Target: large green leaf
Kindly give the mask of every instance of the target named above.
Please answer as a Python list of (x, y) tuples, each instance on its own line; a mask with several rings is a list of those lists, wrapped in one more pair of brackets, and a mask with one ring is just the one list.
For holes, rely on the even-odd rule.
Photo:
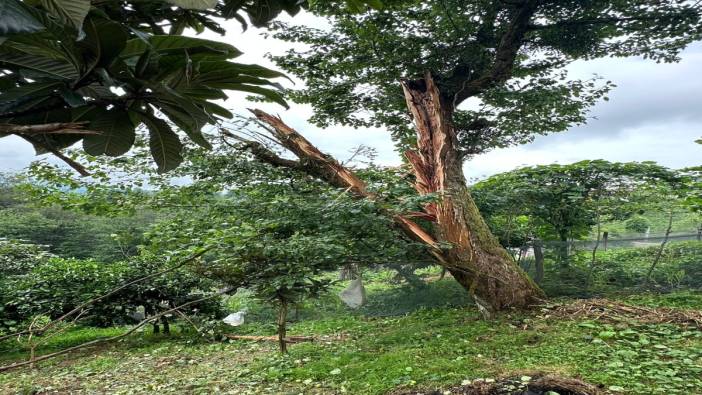
[(148, 43), (139, 37), (128, 41), (126, 46), (120, 55), (121, 57), (126, 58), (141, 55), (149, 46), (153, 50), (162, 53), (177, 53), (187, 49), (189, 56), (201, 52), (212, 52), (226, 55), (230, 58), (237, 57), (243, 53), (233, 46), (225, 43), (209, 40), (191, 37), (167, 35), (155, 35), (149, 37)]
[(18, 0), (2, 0), (0, 3), (0, 36), (22, 33), (31, 33), (43, 30), (44, 26), (30, 14)]
[(198, 10), (205, 10), (213, 8), (217, 5), (218, 0), (166, 0), (167, 2), (182, 8)]
[(69, 63), (57, 60), (50, 59), (43, 56), (38, 56), (13, 52), (0, 51), (0, 64), (5, 64), (12, 65), (31, 70), (34, 70), (55, 77), (62, 79), (67, 79), (71, 80), (77, 78), (78, 74), (74, 66)]
[(106, 67), (113, 63), (115, 59), (125, 48), (128, 35), (120, 24), (115, 22), (90, 17), (85, 23), (86, 38), (79, 42), (90, 50), (92, 59), (91, 67)]
[(143, 115), (142, 120), (149, 130), (150, 134), (149, 143), (152, 156), (157, 165), (159, 174), (176, 168), (183, 160), (182, 153), (182, 145), (178, 136), (165, 121), (150, 115)]
[(53, 82), (36, 82), (16, 87), (3, 91), (0, 95), (0, 103), (7, 103), (15, 101), (19, 99), (28, 99), (34, 96), (46, 96), (65, 84), (55, 81)]
[(258, 65), (252, 64), (244, 64), (222, 61), (201, 61), (198, 66), (198, 70), (202, 78), (213, 79), (213, 80), (217, 79), (217, 74), (219, 74), (219, 78), (224, 79), (231, 75), (236, 75), (243, 74), (256, 77), (265, 78), (276, 78), (281, 77), (288, 78), (284, 73)]
[(86, 116), (91, 120), (88, 126), (89, 130), (96, 130), (102, 133), (98, 135), (90, 135), (85, 137), (83, 141), (84, 150), (91, 155), (101, 155), (118, 156), (128, 152), (133, 145), (135, 140), (135, 127), (131, 122), (129, 115), (125, 110), (115, 108), (111, 110), (97, 109)]
[(268, 100), (279, 104), (289, 110), (289, 107), (283, 96), (277, 91), (259, 86), (248, 85), (244, 84), (231, 84), (229, 89), (253, 93), (262, 96)]
[(174, 123), (182, 130), (183, 130), (192, 141), (204, 148), (211, 149), (211, 145), (203, 135), (201, 131), (202, 126), (201, 121), (195, 118), (190, 114), (182, 110), (182, 108), (176, 105), (172, 105), (164, 103), (160, 103), (160, 110)]
[(57, 18), (68, 23), (77, 29), (80, 30), (91, 6), (90, 0), (41, 0), (42, 5), (46, 8), (48, 12)]
[(205, 148), (211, 148), (211, 144), (205, 139), (201, 132), (202, 127), (208, 124), (212, 124), (217, 121), (211, 116), (191, 98), (185, 97), (178, 92), (164, 86), (152, 87), (154, 96), (158, 97), (158, 103), (153, 103), (173, 122), (182, 130), (197, 144)]
[(42, 56), (56, 60), (65, 61), (69, 61), (70, 56), (58, 41), (45, 39), (42, 35), (32, 34), (25, 35), (15, 35), (4, 44), (4, 49), (12, 49), (27, 54), (37, 56)]

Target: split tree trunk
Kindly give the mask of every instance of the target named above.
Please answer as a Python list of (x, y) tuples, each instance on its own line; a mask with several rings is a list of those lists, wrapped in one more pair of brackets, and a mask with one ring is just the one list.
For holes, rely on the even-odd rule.
[[(405, 153), (415, 172), (417, 189), (420, 194), (436, 193), (439, 197), (438, 202), (425, 206), (425, 212), (418, 214), (434, 223), (434, 228), (428, 232), (406, 216), (394, 215), (393, 219), (399, 228), (410, 237), (427, 245), (429, 251), (473, 297), (484, 315), (509, 308), (526, 308), (541, 301), (544, 297), (543, 292), (514, 261), (489, 230), (469, 192), (462, 168), (463, 163), (458, 150), (456, 133), (451, 124), (452, 104), (443, 101), (431, 77), (428, 73), (423, 80), (402, 82), (408, 106), (414, 118), (418, 136), (418, 149)], [(271, 132), (282, 145), (298, 157), (300, 161), (292, 161), (280, 158), (257, 142), (251, 141), (246, 142), (247, 148), (260, 159), (273, 165), (294, 168), (320, 178), (359, 197), (374, 199), (374, 195), (368, 191), (363, 181), (333, 158), (321, 152), (300, 134), (277, 118), (259, 110), (252, 110), (257, 118), (271, 127)]]
[(403, 87), (408, 107), (412, 114), (417, 132), (417, 150), (407, 151), (406, 156), (413, 168), (416, 178), (416, 189), (421, 194), (437, 193), (438, 201), (425, 207), (426, 213), (435, 218), (435, 231), (437, 239), (444, 243), (449, 243), (452, 247), (443, 251), (444, 265), (461, 285), (468, 290), (482, 307), (493, 311), (513, 307), (524, 308), (544, 298), (542, 291), (514, 261), (490, 231), (469, 192), (464, 174), (456, 133), (451, 123), (453, 104), (443, 99), (431, 76), (428, 72), (423, 80), (403, 81)]

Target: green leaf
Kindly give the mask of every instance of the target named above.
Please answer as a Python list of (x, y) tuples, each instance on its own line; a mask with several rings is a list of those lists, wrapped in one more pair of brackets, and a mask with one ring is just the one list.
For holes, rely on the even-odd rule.
[(6, 90), (0, 94), (0, 103), (5, 103), (14, 101), (20, 99), (26, 99), (35, 96), (47, 96), (56, 89), (61, 86), (63, 86), (63, 83), (54, 81), (55, 82), (36, 82), (24, 85)]
[(69, 63), (51, 59), (41, 56), (37, 56), (26, 54), (21, 54), (13, 52), (8, 52), (0, 51), (0, 63), (13, 65), (22, 68), (33, 70), (59, 78), (72, 80), (79, 76), (75, 68)]
[[(225, 80), (232, 75), (243, 74), (256, 77), (265, 78), (275, 78), (282, 77), (289, 79), (284, 73), (258, 65), (253, 64), (243, 64), (231, 62), (217, 61), (203, 61), (199, 63), (198, 70), (200, 74), (200, 78), (210, 81), (214, 81), (220, 79)], [(217, 79), (217, 73), (219, 76)]]
[[(15, 0), (5, 0), (0, 3), (0, 36), (22, 33), (32, 33), (43, 30), (44, 26), (29, 13), (19, 1)], [(0, 43), (5, 40), (0, 39)]]
[(42, 4), (50, 14), (63, 21), (67, 22), (80, 31), (82, 24), (90, 9), (90, 0), (41, 0)]
[(142, 120), (150, 132), (150, 137), (149, 141), (151, 154), (158, 167), (158, 172), (161, 173), (174, 169), (183, 161), (182, 153), (182, 145), (179, 138), (166, 122), (151, 115), (143, 115)]
[(90, 122), (87, 129), (103, 132), (99, 135), (91, 135), (84, 138), (83, 143), (84, 150), (91, 155), (99, 155), (118, 156), (128, 152), (134, 143), (135, 137), (134, 126), (131, 122), (128, 114), (125, 110), (119, 109), (105, 110), (101, 108), (89, 113)]
[(208, 114), (204, 109), (197, 104), (190, 98), (185, 97), (173, 90), (162, 86), (153, 88), (154, 94), (158, 99), (158, 104), (161, 110), (196, 143), (201, 146), (209, 149), (211, 146), (200, 132), (201, 128), (209, 123), (214, 123), (215, 119)]
[(281, 105), (287, 109), (289, 109), (289, 107), (283, 96), (278, 92), (274, 90), (257, 86), (241, 84), (231, 84), (229, 89), (253, 93), (264, 97), (264, 98)]
[(126, 45), (120, 56), (126, 58), (140, 55), (150, 46), (152, 50), (162, 53), (177, 53), (187, 49), (190, 56), (191, 55), (202, 52), (210, 52), (223, 54), (231, 58), (239, 56), (243, 53), (233, 46), (225, 43), (197, 38), (183, 36), (161, 35), (155, 35), (149, 37), (148, 43), (141, 38), (137, 38), (129, 40)]
[(185, 9), (204, 10), (208, 9), (213, 8), (217, 5), (217, 0), (165, 0), (169, 3)]
[(204, 102), (203, 105), (206, 111), (212, 114), (218, 115), (220, 116), (228, 119), (233, 118), (233, 114), (229, 111), (221, 106), (211, 102)]

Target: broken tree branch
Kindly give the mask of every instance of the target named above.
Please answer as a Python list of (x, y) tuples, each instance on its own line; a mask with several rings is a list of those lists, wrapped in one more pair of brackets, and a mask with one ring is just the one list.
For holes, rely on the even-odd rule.
[[(289, 150), (299, 158), (297, 169), (310, 175), (318, 177), (334, 187), (343, 188), (357, 197), (374, 200), (377, 198), (372, 192), (368, 191), (364, 182), (352, 171), (342, 165), (332, 157), (323, 153), (297, 131), (287, 125), (279, 118), (260, 110), (249, 110), (262, 122), (270, 126), (272, 132), (283, 147)], [(393, 219), (397, 226), (411, 239), (426, 244), (430, 253), (437, 259), (440, 264), (446, 264), (442, 251), (434, 237), (409, 218), (395, 213), (388, 213)], [(257, 156), (260, 160), (267, 162), (267, 156)]]

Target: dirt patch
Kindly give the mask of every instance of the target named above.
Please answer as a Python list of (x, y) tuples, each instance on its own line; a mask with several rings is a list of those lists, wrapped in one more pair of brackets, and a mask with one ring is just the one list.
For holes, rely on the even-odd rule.
[(599, 395), (603, 394), (602, 390), (598, 387), (575, 378), (568, 378), (546, 374), (535, 374), (531, 376), (512, 377), (496, 380), (485, 380), (479, 379), (465, 385), (444, 389), (416, 390), (400, 390), (394, 391), (387, 395), (508, 395)]
[(696, 310), (669, 308), (664, 307), (654, 308), (630, 305), (606, 299), (582, 299), (564, 304), (542, 306), (542, 311), (547, 314), (543, 317), (556, 317), (568, 319), (589, 319), (602, 322), (613, 323), (618, 323), (624, 320), (633, 320), (641, 323), (652, 324), (660, 324), (667, 323), (685, 326), (693, 326), (702, 330), (702, 311)]

